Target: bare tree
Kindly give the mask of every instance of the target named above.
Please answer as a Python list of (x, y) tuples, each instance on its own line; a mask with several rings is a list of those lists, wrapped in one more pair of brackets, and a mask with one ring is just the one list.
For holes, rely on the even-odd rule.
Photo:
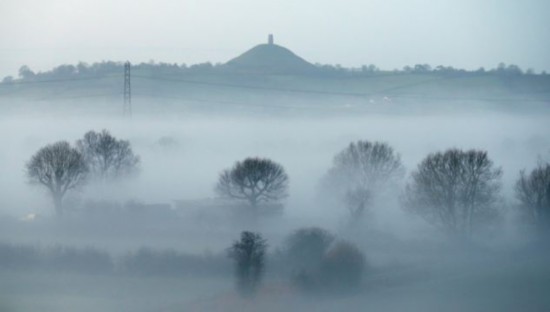
[(332, 167), (325, 176), (322, 181), (323, 190), (335, 195), (342, 199), (347, 206), (354, 220), (362, 216), (375, 195), (390, 184), (399, 180), (404, 176), (404, 169), (401, 163), (400, 156), (386, 143), (365, 141), (351, 142), (348, 147), (335, 156)]
[(62, 200), (64, 196), (69, 190), (74, 189), (83, 184), (89, 169), (81, 153), (77, 150), (70, 146), (68, 142), (62, 141), (44, 147), (36, 152), (26, 166), (26, 173), (31, 183), (38, 183), (44, 185), (50, 192), (53, 198), (56, 213), (59, 217), (63, 212)]
[(234, 166), (221, 172), (215, 191), (221, 196), (236, 199), (247, 200), (252, 208), (257, 208), (259, 203), (273, 201), (277, 201), (287, 196), (288, 182), (288, 177), (282, 166), (268, 159), (256, 158), (247, 158), (241, 162), (236, 162)]
[(520, 176), (515, 187), (516, 198), (520, 201), (521, 206), (533, 222), (543, 230), (550, 228), (550, 163), (542, 164), (541, 162), (528, 176), (523, 169), (520, 173)]
[(497, 201), (501, 186), (500, 181), (502, 174), (501, 168), (494, 168), (493, 163), (488, 157), (487, 152), (475, 150), (464, 151), (457, 149), (449, 149), (449, 150), (428, 155), (418, 166), (417, 170), (412, 173), (412, 180), (407, 186), (404, 198), (404, 203), (407, 208), (419, 214), (432, 223), (442, 226), (454, 233), (470, 235), (475, 224), (484, 221), (495, 215), (494, 205)]
[(267, 247), (266, 241), (260, 234), (246, 231), (242, 231), (240, 241), (235, 241), (229, 251), (229, 256), (235, 260), (235, 265), (238, 289), (244, 296), (253, 295), (257, 289), (261, 281), (265, 267), (265, 255)]
[(114, 137), (106, 130), (102, 130), (100, 133), (92, 131), (87, 132), (82, 139), (78, 140), (76, 144), (78, 149), (83, 155), (90, 168), (91, 173), (97, 178), (103, 181), (115, 179), (128, 176), (137, 172), (140, 160), (133, 152), (129, 141), (125, 140), (118, 140)]

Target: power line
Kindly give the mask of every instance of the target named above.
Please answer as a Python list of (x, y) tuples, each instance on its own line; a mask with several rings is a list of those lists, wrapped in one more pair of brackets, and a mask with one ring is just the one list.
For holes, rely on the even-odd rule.
[[(511, 97), (503, 98), (477, 97), (455, 97), (433, 96), (424, 95), (406, 94), (397, 94), (390, 97), (397, 99), (408, 99), (440, 101), (469, 101), (492, 102), (535, 102), (550, 103), (550, 99), (524, 98), (515, 98)], [(537, 92), (532, 94), (538, 94)]]
[[(323, 104), (315, 106), (311, 105), (302, 105), (278, 103), (270, 102), (268, 106), (258, 102), (229, 101), (223, 100), (216, 100), (195, 98), (173, 96), (158, 94), (135, 93), (133, 94), (142, 97), (149, 97), (157, 99), (159, 98), (177, 100), (185, 102), (190, 102), (191, 105), (201, 103), (201, 104), (222, 105), (231, 105), (232, 108), (246, 109), (246, 110), (262, 108), (263, 109), (267, 108), (270, 109), (287, 109), (307, 112), (311, 113), (311, 108), (338, 109), (342, 106), (327, 105), (329, 106)], [(356, 108), (361, 107), (356, 105), (354, 107)], [(217, 108), (221, 108), (218, 105)]]
[(211, 82), (199, 81), (183, 79), (174, 78), (152, 77), (148, 76), (134, 75), (135, 78), (147, 79), (150, 80), (165, 81), (176, 82), (195, 85), (218, 86), (232, 88), (244, 89), (261, 90), (281, 92), (292, 93), (316, 94), (321, 95), (339, 95), (344, 96), (363, 97), (371, 95), (366, 93), (327, 91), (315, 90), (310, 90), (287, 88), (282, 88), (270, 87), (235, 84), (227, 83)]
[[(158, 81), (164, 81), (194, 85), (254, 90), (258, 90), (287, 93), (322, 95), (339, 96), (361, 98), (367, 98), (375, 96), (387, 96), (398, 99), (416, 99), (446, 101), (480, 101), (503, 102), (548, 102), (550, 99), (530, 98), (519, 98), (463, 97), (436, 96), (413, 94), (391, 94), (394, 91), (429, 83), (443, 79), (455, 79), (459, 77), (440, 77), (391, 87), (371, 92), (348, 92), (300, 89), (249, 85), (231, 83), (200, 81), (180, 78), (138, 75), (133, 74), (134, 78)], [(87, 81), (92, 80), (98, 80), (121, 77), (117, 75), (107, 75), (109, 76), (39, 80), (20, 81), (9, 83), (0, 83), (0, 87), (24, 85)], [(131, 91), (130, 62), (125, 63), (124, 82), (124, 99), (123, 110), (124, 114), (131, 114)], [(549, 92), (540, 91), (522, 93), (522, 95), (541, 95)], [(82, 96), (62, 97), (65, 98), (84, 98), (93, 96), (84, 95)], [(234, 102), (222, 101), (216, 101), (214, 102), (230, 104)], [(208, 100), (190, 99), (192, 101), (212, 101)], [(158, 97), (168, 98), (166, 96), (160, 95), (155, 95)]]
[[(443, 79), (456, 79), (454, 78), (437, 78), (406, 84), (391, 87), (367, 93), (353, 92), (341, 92), (314, 90), (269, 87), (224, 83), (199, 81), (184, 79), (172, 78), (154, 77), (138, 75), (134, 75), (134, 77), (151, 80), (176, 82), (195, 85), (218, 86), (232, 88), (260, 90), (279, 92), (298, 93), (307, 94), (324, 95), (343, 96), (365, 98), (376, 96), (389, 96), (393, 98), (412, 99), (421, 99), (447, 101), (505, 101), (514, 102), (519, 101), (542, 102), (546, 102), (550, 101), (549, 99), (521, 98), (511, 98), (467, 97), (456, 97), (432, 96), (413, 94), (391, 94), (390, 92), (429, 83)], [(540, 95), (542, 92), (529, 92), (522, 95)]]
[(104, 93), (98, 94), (78, 95), (70, 96), (55, 96), (45, 97), (37, 99), (35, 100), (40, 101), (61, 100), (78, 99), (93, 98), (104, 97), (106, 98), (113, 97), (121, 95), (117, 92), (118, 93), (112, 93), (108, 94)]
[[(382, 101), (391, 101), (392, 99), (421, 100), (447, 102), (471, 102), (475, 101), (484, 102), (529, 102), (550, 103), (550, 99), (532, 98), (520, 98), (508, 97), (504, 98), (480, 97), (457, 97), (435, 96), (416, 94), (407, 94), (395, 94), (383, 97)], [(189, 100), (190, 101), (212, 103), (242, 105), (249, 105), (249, 102), (236, 101), (218, 100), (194, 98), (190, 98), (186, 95), (171, 94), (173, 95), (156, 94), (139, 93), (137, 94), (140, 96), (173, 99)], [(289, 108), (296, 107), (296, 103), (291, 105), (284, 105), (284, 106)], [(364, 93), (364, 97), (370, 97), (375, 93), (369, 94)], [(376, 95), (382, 97), (383, 93)], [(342, 93), (337, 93), (337, 95), (342, 95)], [(325, 92), (329, 94), (334, 94), (329, 92)], [(276, 89), (276, 91), (280, 91), (280, 89)], [(281, 104), (277, 106), (283, 107)], [(537, 92), (532, 94), (538, 94)], [(270, 105), (274, 105), (272, 102)]]

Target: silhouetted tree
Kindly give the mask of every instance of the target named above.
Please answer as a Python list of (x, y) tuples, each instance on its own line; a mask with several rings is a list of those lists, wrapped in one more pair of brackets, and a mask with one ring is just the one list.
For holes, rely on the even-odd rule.
[(84, 183), (88, 172), (88, 168), (83, 156), (79, 151), (72, 147), (66, 141), (61, 141), (44, 147), (36, 152), (26, 166), (27, 175), (31, 183), (36, 183), (44, 185), (49, 191), (54, 201), (55, 209), (57, 216), (62, 215), (63, 211), (62, 201), (65, 194), (70, 190), (76, 188)]
[(427, 64), (416, 64), (414, 67), (413, 71), (416, 73), (427, 73), (431, 71), (431, 66)]
[(516, 198), (520, 201), (521, 206), (533, 222), (542, 230), (550, 230), (550, 163), (545, 164), (540, 164), (527, 175), (523, 169), (520, 173), (520, 176), (515, 187)]
[(77, 68), (73, 65), (68, 64), (64, 64), (56, 67), (51, 71), (51, 75), (54, 77), (65, 78), (77, 74)]
[(262, 238), (260, 234), (246, 231), (242, 231), (240, 240), (234, 242), (229, 251), (229, 255), (235, 262), (235, 270), (237, 281), (237, 286), (242, 295), (248, 296), (254, 294), (259, 286), (265, 269), (265, 255), (267, 247), (266, 240)]
[(2, 83), (6, 84), (10, 84), (14, 82), (14, 78), (11, 76), (7, 76), (3, 78)]
[(18, 73), (20, 78), (25, 80), (34, 78), (35, 76), (35, 74), (28, 66), (24, 65), (22, 66), (21, 66)]
[(440, 66), (436, 66), (436, 68), (432, 71), (445, 74), (451, 74), (456, 72), (457, 70), (451, 66), (447, 66), (439, 65)]
[(400, 157), (388, 144), (380, 142), (359, 141), (355, 143), (352, 143), (345, 149), (335, 156), (332, 167), (325, 176), (322, 181), (323, 191), (334, 194), (343, 199), (347, 206), (353, 219), (360, 218), (364, 213), (371, 200), (375, 194), (403, 177), (404, 173), (404, 169), (401, 163)]
[(259, 203), (273, 201), (277, 201), (287, 196), (288, 182), (288, 177), (282, 166), (268, 159), (256, 158), (246, 158), (243, 162), (238, 162), (230, 169), (225, 170), (220, 173), (219, 180), (215, 190), (220, 196), (236, 199), (246, 200), (253, 208), (257, 208)]
[(412, 180), (407, 186), (404, 198), (404, 204), (411, 210), (419, 214), (427, 220), (441, 226), (455, 233), (470, 235), (475, 223), (483, 221), (494, 215), (494, 205), (497, 200), (501, 185), (500, 180), (503, 171), (499, 168), (494, 168), (493, 163), (487, 156), (487, 152), (475, 150), (464, 151), (457, 149), (449, 149), (449, 150), (428, 155), (418, 166), (417, 170), (412, 173)]
[(89, 72), (90, 68), (88, 64), (84, 62), (79, 62), (76, 67), (78, 74), (83, 75), (87, 74)]
[(361, 68), (361, 72), (364, 73), (372, 74), (373, 73), (379, 72), (380, 70), (376, 65), (372, 64), (368, 65), (363, 65)]
[(513, 64), (507, 65), (502, 62), (497, 65), (497, 67), (495, 71), (499, 74), (504, 75), (514, 76), (512, 75), (519, 75), (523, 74), (523, 73), (522, 69), (518, 66)]
[(103, 130), (99, 133), (94, 131), (90, 131), (85, 134), (83, 139), (78, 140), (76, 144), (78, 149), (82, 154), (90, 169), (92, 175), (102, 181), (115, 179), (128, 176), (138, 172), (140, 159), (133, 152), (129, 141), (125, 140), (119, 140), (114, 137), (106, 130)]
[(486, 72), (485, 68), (483, 67), (478, 68), (475, 72), (477, 74), (485, 74)]

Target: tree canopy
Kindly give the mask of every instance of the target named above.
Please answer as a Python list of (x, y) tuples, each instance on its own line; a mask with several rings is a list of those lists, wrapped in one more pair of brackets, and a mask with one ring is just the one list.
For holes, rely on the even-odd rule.
[(37, 151), (26, 165), (27, 175), (31, 183), (38, 183), (46, 187), (49, 191), (53, 198), (57, 216), (63, 213), (62, 199), (68, 191), (76, 188), (85, 182), (88, 172), (88, 166), (82, 154), (76, 149), (70, 146), (69, 142), (61, 141), (56, 143), (45, 146)]
[(114, 137), (105, 129), (100, 132), (90, 131), (86, 133), (82, 139), (78, 140), (76, 144), (78, 149), (82, 154), (90, 169), (90, 172), (94, 177), (103, 181), (116, 179), (129, 176), (138, 172), (140, 160), (138, 156), (134, 154), (129, 141), (125, 140), (119, 140)]
[(380, 142), (359, 141), (350, 143), (348, 147), (343, 150), (334, 157), (333, 165), (324, 177), (322, 181), (323, 191), (336, 195), (339, 198), (346, 204), (353, 218), (361, 217), (364, 213), (375, 194), (382, 191), (390, 182), (395, 182), (403, 177), (405, 171), (401, 163), (400, 156), (386, 143)]
[(265, 266), (265, 255), (267, 247), (266, 241), (260, 234), (247, 231), (243, 231), (241, 234), (240, 240), (234, 242), (229, 251), (229, 255), (235, 262), (235, 271), (237, 279), (237, 286), (242, 295), (252, 295), (257, 290), (264, 272)]
[(221, 172), (215, 190), (220, 196), (247, 201), (252, 207), (257, 208), (259, 203), (264, 202), (277, 201), (286, 197), (288, 188), (288, 177), (283, 167), (269, 159), (261, 158), (247, 158), (243, 161), (238, 161), (231, 169), (227, 169)]
[(323, 257), (333, 241), (335, 240), (335, 237), (328, 231), (318, 227), (311, 227), (298, 229), (288, 236), (285, 242), (285, 254), (289, 262), (290, 270), (291, 268), (293, 274), (309, 273), (320, 268)]
[(542, 229), (550, 229), (550, 166), (549, 162), (544, 164), (540, 164), (528, 174), (523, 170), (520, 172), (520, 176), (515, 185), (515, 190), (516, 198), (520, 201), (521, 207), (527, 214), (532, 222), (533, 222)]
[(407, 186), (404, 199), (406, 207), (419, 214), (427, 220), (452, 232), (469, 235), (475, 225), (482, 222), (495, 215), (494, 204), (497, 202), (501, 186), (500, 180), (502, 175), (502, 168), (495, 168), (486, 151), (472, 150), (465, 151), (458, 149), (450, 149), (444, 152), (439, 152), (428, 155), (418, 166), (417, 170), (412, 173), (412, 180)]

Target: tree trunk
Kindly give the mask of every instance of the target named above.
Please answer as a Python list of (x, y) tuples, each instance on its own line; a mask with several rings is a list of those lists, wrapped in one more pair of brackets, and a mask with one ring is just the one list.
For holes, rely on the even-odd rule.
[(251, 197), (249, 201), (253, 211), (255, 212), (253, 213), (258, 213), (258, 205), (257, 198), (253, 197)]
[(258, 230), (258, 221), (260, 217), (260, 209), (258, 200), (254, 197), (253, 197), (249, 199), (250, 207), (251, 205), (251, 210), (248, 217), (248, 224), (252, 230)]
[(350, 210), (351, 214), (351, 218), (350, 223), (352, 226), (356, 226), (362, 222), (365, 212), (365, 207), (366, 205), (364, 201), (361, 201), (361, 202), (357, 204), (357, 206), (351, 208)]
[(54, 206), (57, 217), (61, 217), (63, 214), (62, 195), (58, 193), (54, 193), (53, 196)]

